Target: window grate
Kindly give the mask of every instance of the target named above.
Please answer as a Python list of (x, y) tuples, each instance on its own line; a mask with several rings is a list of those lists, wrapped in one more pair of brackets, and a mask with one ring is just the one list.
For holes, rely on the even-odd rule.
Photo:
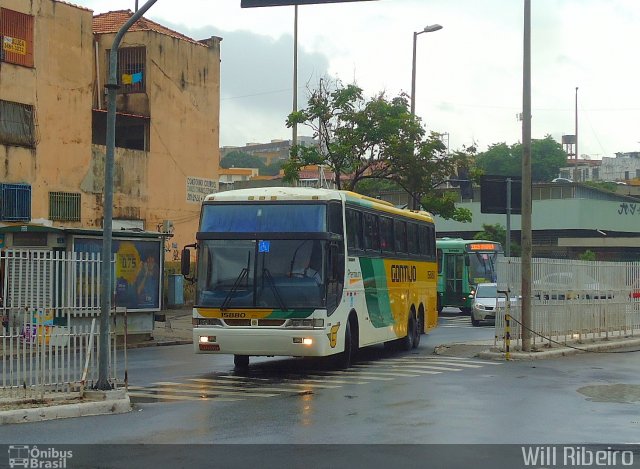
[[(146, 74), (146, 51), (145, 47), (126, 47), (118, 49), (118, 82), (120, 86), (117, 93), (136, 93), (145, 92)], [(109, 57), (110, 51), (107, 49), (107, 63), (109, 63)]]
[(0, 144), (20, 146), (34, 148), (36, 143), (35, 139), (34, 110), (33, 106), (8, 101), (0, 100)]
[(33, 41), (33, 16), (7, 9), (1, 7), (0, 12), (0, 33), (2, 45), (1, 52), (2, 50), (1, 61), (20, 65), (32, 68), (34, 66)]
[(49, 220), (66, 221), (81, 221), (81, 193), (49, 192)]
[(5, 221), (30, 221), (31, 217), (31, 186), (27, 184), (0, 184), (0, 220)]

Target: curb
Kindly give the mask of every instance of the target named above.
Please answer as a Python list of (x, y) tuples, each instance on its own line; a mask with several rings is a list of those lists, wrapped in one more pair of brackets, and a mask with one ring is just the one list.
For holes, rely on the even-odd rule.
[(129, 344), (126, 349), (132, 349), (154, 347), (161, 346), (182, 345), (191, 344), (193, 343), (192, 339), (175, 339), (177, 340), (161, 341), (155, 341), (142, 342), (138, 344)]
[[(602, 352), (625, 347), (640, 346), (640, 339), (628, 339), (626, 340), (602, 341), (597, 343), (581, 344), (576, 344), (575, 348), (569, 347), (564, 347), (547, 350), (540, 350), (529, 352), (519, 352), (521, 351), (510, 352), (510, 360), (533, 360), (555, 358), (583, 353), (594, 352)], [(478, 353), (478, 358), (483, 358), (495, 360), (505, 360), (505, 352), (501, 352), (493, 350)]]
[(86, 391), (86, 402), (82, 402), (70, 404), (55, 404), (48, 406), (0, 411), (0, 425), (33, 422), (37, 422), (49, 420), (97, 415), (118, 414), (129, 412), (132, 408), (128, 394), (120, 391), (114, 391), (112, 396), (107, 395), (112, 391), (104, 392)]

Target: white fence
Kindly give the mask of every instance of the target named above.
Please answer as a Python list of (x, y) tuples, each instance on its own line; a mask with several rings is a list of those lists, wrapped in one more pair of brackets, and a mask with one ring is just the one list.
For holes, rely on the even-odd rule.
[[(97, 380), (99, 356), (100, 273), (101, 263), (99, 254), (70, 253), (39, 250), (8, 250), (0, 253), (0, 271), (2, 300), (0, 311), (3, 321), (0, 337), (0, 357), (2, 368), (0, 376), (0, 398), (39, 398), (57, 393), (80, 392)], [(113, 386), (118, 387), (115, 334), (111, 333), (107, 348), (109, 355), (109, 378)]]
[[(640, 337), (640, 263), (627, 263), (546, 259), (532, 259), (531, 290), (532, 346), (552, 346), (556, 343), (579, 343), (586, 340), (634, 336)], [(522, 335), (520, 298), (521, 294), (521, 258), (504, 258), (498, 262), (498, 290), (510, 290), (512, 299), (510, 314), (514, 320), (510, 324), (511, 348), (520, 349)], [(495, 339), (497, 348), (504, 348), (505, 309), (501, 302), (496, 312)]]

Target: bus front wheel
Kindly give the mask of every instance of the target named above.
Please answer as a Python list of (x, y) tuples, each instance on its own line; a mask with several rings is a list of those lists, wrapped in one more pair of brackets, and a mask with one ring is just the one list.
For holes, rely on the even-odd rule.
[(235, 369), (243, 370), (248, 368), (249, 364), (249, 356), (247, 355), (234, 355), (234, 363)]
[(351, 365), (357, 352), (358, 345), (357, 344), (357, 339), (354, 335), (351, 320), (347, 320), (345, 330), (345, 340), (344, 351), (338, 354), (335, 359), (335, 366), (340, 369), (348, 369)]

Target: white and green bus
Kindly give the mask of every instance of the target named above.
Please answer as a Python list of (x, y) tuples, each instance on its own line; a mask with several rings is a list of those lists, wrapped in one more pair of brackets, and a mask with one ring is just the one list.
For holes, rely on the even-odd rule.
[(487, 283), (496, 282), (497, 276), (497, 264), (499, 257), (503, 256), (503, 250), (501, 244), (493, 241), (481, 240), (466, 240), (459, 238), (442, 238), (437, 240), (438, 284), (438, 313), (445, 307), (455, 307), (465, 314), (470, 314), (474, 294), (476, 287), (479, 283)]
[(324, 189), (272, 187), (229, 191), (208, 195), (203, 202), (196, 244), (184, 248), (182, 259), (182, 273), (189, 279), (190, 248), (196, 249), (196, 296), (193, 311), (193, 337), (195, 353), (233, 354), (235, 366), (242, 369), (248, 366), (250, 356), (334, 356), (340, 367), (348, 367), (359, 348), (382, 343), (395, 343), (407, 350), (418, 346), (421, 335), (437, 325), (437, 284), (435, 230), (432, 216), (426, 212), (415, 212), (398, 209), (388, 203), (350, 192)]

